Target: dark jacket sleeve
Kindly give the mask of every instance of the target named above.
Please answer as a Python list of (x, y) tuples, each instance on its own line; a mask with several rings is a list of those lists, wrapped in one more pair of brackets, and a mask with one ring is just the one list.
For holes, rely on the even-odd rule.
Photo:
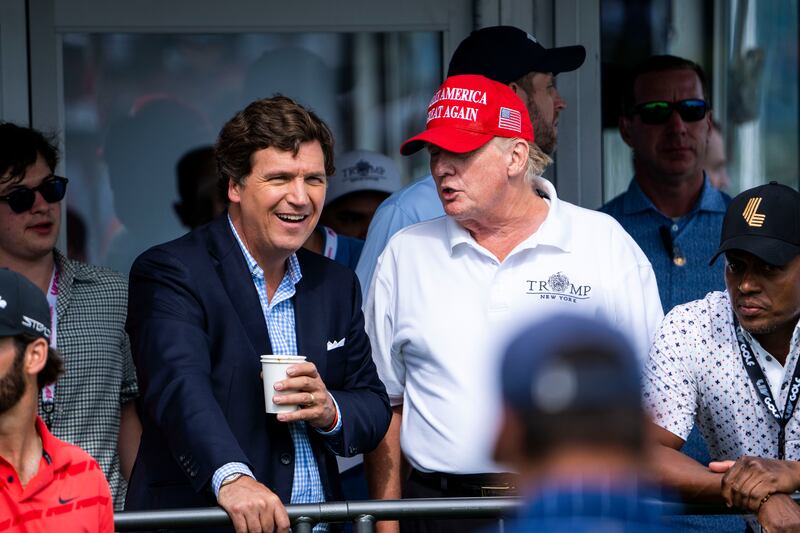
[(145, 414), (165, 437), (171, 454), (187, 476), (195, 491), (199, 492), (209, 483), (214, 471), (225, 463), (235, 461), (250, 464), (231, 430), (217, 398), (224, 379), (212, 375), (212, 358), (208, 336), (205, 331), (206, 310), (197, 293), (198, 281), (192, 279), (190, 269), (170, 253), (155, 247), (139, 257), (132, 267), (130, 277), (127, 327), (140, 383), (140, 391)]

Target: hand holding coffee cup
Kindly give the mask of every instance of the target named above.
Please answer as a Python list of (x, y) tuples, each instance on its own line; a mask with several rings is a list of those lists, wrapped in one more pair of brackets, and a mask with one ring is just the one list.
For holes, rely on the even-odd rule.
[(305, 356), (293, 355), (261, 355), (262, 373), (262, 377), (264, 385), (264, 393), (266, 412), (274, 414), (284, 412), (288, 412), (296, 410), (298, 405), (286, 403), (282, 404), (275, 403), (274, 399), (282, 394), (286, 394), (293, 391), (285, 390), (282, 392), (278, 392), (274, 385), (288, 377), (287, 370), (293, 365), (305, 361)]
[(336, 408), (331, 397), (314, 364), (309, 362), (300, 362), (291, 365), (286, 370), (287, 378), (275, 383), (274, 388), (277, 393), (272, 400), (280, 407), (290, 407), (290, 409), (278, 413), (278, 420), (284, 422), (305, 421), (314, 427), (325, 430), (331, 429), (336, 420)]

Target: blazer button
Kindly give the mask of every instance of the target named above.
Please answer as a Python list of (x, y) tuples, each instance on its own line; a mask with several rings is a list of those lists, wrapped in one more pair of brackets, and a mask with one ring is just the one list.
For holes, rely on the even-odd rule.
[(288, 453), (282, 453), (280, 456), (280, 462), (284, 465), (288, 465), (292, 462), (292, 458), (290, 454)]

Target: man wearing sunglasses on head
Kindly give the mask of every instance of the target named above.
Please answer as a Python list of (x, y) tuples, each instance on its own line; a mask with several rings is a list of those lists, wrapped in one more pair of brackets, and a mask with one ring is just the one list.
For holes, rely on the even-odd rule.
[[(603, 206), (601, 210), (616, 218), (642, 249), (653, 266), (665, 314), (676, 305), (704, 297), (708, 292), (722, 289), (724, 285), (722, 264), (709, 266), (708, 261), (716, 249), (716, 242), (730, 197), (714, 188), (703, 169), (712, 126), (712, 115), (708, 99), (708, 85), (705, 73), (697, 63), (678, 57), (665, 55), (650, 57), (635, 68), (623, 89), (622, 112), (619, 122), (621, 136), (633, 151), (634, 176), (627, 191)], [(683, 517), (674, 519), (688, 530), (716, 530), (743, 529), (743, 523), (737, 518)], [(705, 444), (697, 431), (692, 432), (683, 451), (706, 465), (709, 459)]]
[(50, 307), (51, 323), (43, 325), (52, 330), (50, 345), (64, 355), (65, 373), (57, 382), (43, 387), (39, 400), (39, 415), (54, 437), (81, 447), (96, 459), (108, 479), (117, 509), (121, 509), (127, 484), (123, 476), (130, 472), (138, 445), (140, 428), (133, 401), (139, 393), (127, 335), (124, 326), (127, 309), (127, 281), (117, 273), (68, 259), (55, 247), (61, 223), (62, 205), (69, 180), (54, 174), (59, 155), (56, 146), (37, 130), (0, 122), (0, 266), (22, 274), (46, 295)]

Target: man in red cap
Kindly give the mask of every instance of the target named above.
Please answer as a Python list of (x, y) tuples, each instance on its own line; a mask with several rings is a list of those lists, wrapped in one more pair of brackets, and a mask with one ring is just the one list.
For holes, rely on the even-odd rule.
[[(439, 198), (447, 216), (410, 226), (395, 234), (379, 261), (365, 307), (366, 326), (378, 371), (393, 404), (393, 418), (386, 437), (367, 462), (372, 495), (380, 498), (514, 495), (516, 483), (514, 474), (505, 473), (490, 457), (501, 410), (493, 376), (496, 366), (492, 347), (515, 321), (566, 311), (603, 317), (629, 334), (640, 356), (644, 357), (662, 315), (654, 274), (642, 251), (611, 217), (558, 200), (554, 186), (540, 176), (551, 159), (534, 143), (534, 131), (523, 101), (506, 85), (476, 74), (449, 77), (430, 101), (426, 131), (404, 142), (400, 152), (407, 155), (427, 147)], [(480, 521), (429, 521), (404, 523), (409, 531), (465, 531), (481, 525)], [(401, 450), (413, 469), (408, 479), (401, 479)], [(398, 526), (391, 523), (381, 525), (387, 532)]]
[[(585, 48), (580, 45), (545, 48), (531, 35), (514, 26), (491, 26), (474, 31), (459, 44), (452, 56), (448, 68), (447, 77), (466, 74), (477, 74), (508, 85), (523, 102), (532, 123), (536, 145), (549, 157), (556, 151), (559, 115), (567, 106), (556, 88), (555, 78), (558, 74), (577, 70), (583, 63), (586, 56)], [(399, 230), (415, 223), (439, 217), (444, 214), (436, 194), (436, 187), (432, 176), (428, 175), (394, 193), (381, 204), (370, 223), (368, 234), (356, 270), (364, 295), (368, 292), (378, 258), (391, 237)]]

